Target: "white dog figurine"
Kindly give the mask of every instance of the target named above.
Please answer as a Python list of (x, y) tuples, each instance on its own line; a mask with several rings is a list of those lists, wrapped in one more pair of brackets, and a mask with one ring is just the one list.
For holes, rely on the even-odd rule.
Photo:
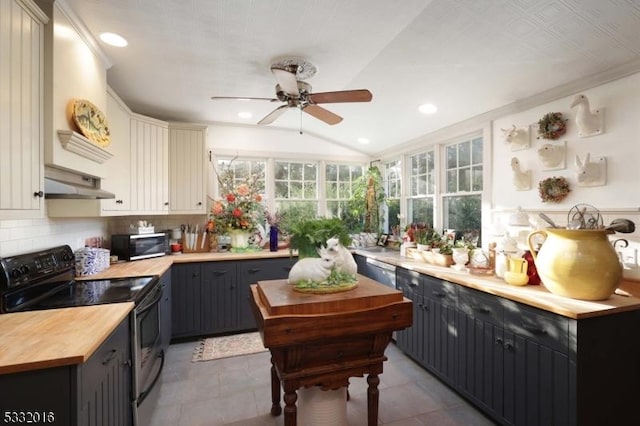
[(341, 244), (340, 243), (338, 238), (334, 237), (327, 240), (326, 252), (335, 256), (336, 260), (335, 265), (338, 271), (352, 275), (357, 274), (357, 265), (350, 251)]

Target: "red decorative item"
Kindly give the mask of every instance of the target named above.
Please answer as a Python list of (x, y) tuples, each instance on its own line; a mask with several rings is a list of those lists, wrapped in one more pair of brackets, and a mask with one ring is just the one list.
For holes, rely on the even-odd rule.
[(529, 278), (528, 285), (540, 285), (541, 281), (536, 269), (533, 257), (530, 251), (526, 250), (522, 257), (526, 260), (528, 265), (527, 268), (527, 274)]

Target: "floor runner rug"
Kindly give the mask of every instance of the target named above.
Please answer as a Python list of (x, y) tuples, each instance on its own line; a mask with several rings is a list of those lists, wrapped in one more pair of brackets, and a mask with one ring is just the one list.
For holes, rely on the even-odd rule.
[(248, 333), (218, 337), (208, 338), (202, 339), (198, 344), (194, 350), (192, 362), (205, 361), (230, 357), (258, 353), (268, 350), (263, 345), (259, 332)]

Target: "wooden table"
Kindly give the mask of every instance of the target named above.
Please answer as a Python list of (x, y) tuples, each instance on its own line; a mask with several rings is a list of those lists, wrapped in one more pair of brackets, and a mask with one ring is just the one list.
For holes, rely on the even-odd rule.
[(297, 421), (297, 388), (317, 386), (324, 390), (335, 390), (348, 385), (350, 377), (362, 377), (367, 374), (368, 389), (367, 394), (368, 426), (377, 426), (379, 391), (379, 376), (383, 371), (383, 362), (387, 360), (384, 351), (391, 339), (392, 332), (412, 325), (412, 303), (399, 292), (358, 274), (358, 287), (351, 291), (329, 294), (310, 294), (295, 292), (285, 280), (262, 281), (251, 286), (252, 304), (258, 327), (264, 344), (271, 352), (272, 415), (276, 416), (281, 413), (280, 400), (280, 387), (284, 388), (284, 403), (285, 426), (295, 426)]

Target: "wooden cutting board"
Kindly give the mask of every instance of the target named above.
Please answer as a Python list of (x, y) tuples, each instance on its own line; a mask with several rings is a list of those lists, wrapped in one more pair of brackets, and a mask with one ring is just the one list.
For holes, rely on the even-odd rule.
[(383, 285), (366, 277), (358, 275), (358, 286), (350, 291), (326, 294), (313, 294), (296, 292), (286, 280), (261, 281), (257, 283), (258, 294), (269, 315), (316, 314), (355, 311), (380, 307), (403, 301), (403, 293), (397, 290)]

